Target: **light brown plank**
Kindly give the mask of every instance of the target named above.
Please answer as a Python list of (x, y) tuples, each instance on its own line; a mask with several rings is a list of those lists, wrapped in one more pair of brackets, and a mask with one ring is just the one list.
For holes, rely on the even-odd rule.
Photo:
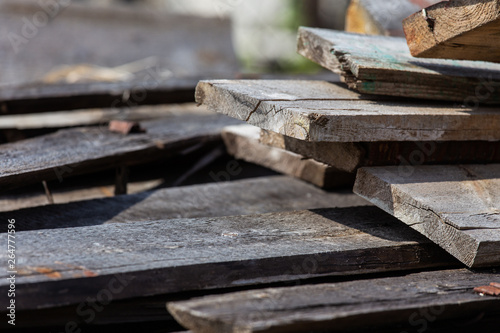
[(403, 19), (417, 11), (434, 4), (440, 0), (351, 0), (346, 15), (346, 21), (345, 30), (349, 32), (377, 35), (404, 36), (402, 24)]
[(404, 170), (397, 167), (385, 167), (363, 168), (358, 171), (354, 191), (363, 197), (396, 217), (446, 250), (469, 267), (490, 266), (500, 265), (500, 164), (488, 165), (428, 166), (417, 166)]
[(354, 183), (354, 174), (347, 173), (325, 164), (292, 152), (282, 149), (268, 146), (259, 142), (260, 134), (260, 128), (250, 125), (239, 125), (225, 128), (222, 132), (222, 137), (226, 146), (228, 153), (236, 158), (269, 168), (275, 171), (301, 179), (322, 188), (352, 187)]
[(500, 6), (500, 0), (454, 0), (433, 5), (406, 18), (403, 23), (408, 44), (411, 54), (416, 57), (483, 61), (500, 62), (500, 14), (498, 10)]

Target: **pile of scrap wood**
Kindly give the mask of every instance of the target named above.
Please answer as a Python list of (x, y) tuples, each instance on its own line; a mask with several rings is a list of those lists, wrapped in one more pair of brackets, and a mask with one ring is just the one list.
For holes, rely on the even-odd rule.
[[(104, 331), (125, 330), (173, 332), (188, 329), (192, 332), (275, 332), (378, 331), (383, 332), (492, 330), (500, 326), (500, 119), (498, 91), (500, 84), (500, 65), (491, 62), (449, 59), (421, 58), (410, 56), (420, 33), (429, 33), (419, 18), (433, 17), (432, 31), (443, 29), (444, 7), (455, 19), (476, 9), (482, 13), (500, 1), (459, 0), (426, 8), (427, 1), (402, 1), (404, 8), (392, 7), (399, 15), (374, 15), (373, 8), (385, 8), (391, 0), (352, 1), (349, 19), (379, 21), (377, 34), (393, 34), (393, 26), (414, 11), (419, 12), (405, 21), (408, 41), (401, 37), (377, 36), (302, 27), (298, 33), (298, 52), (334, 72), (328, 80), (225, 80), (229, 73), (213, 74), (214, 79), (199, 81), (194, 92), (193, 82), (206, 75), (200, 68), (193, 74), (163, 77), (157, 85), (141, 86), (146, 98), (131, 106), (123, 106), (134, 96), (135, 79), (106, 82), (85, 79), (81, 82), (41, 82), (0, 89), (1, 106), (0, 125), (4, 143), (0, 145), (0, 216), (4, 226), (1, 248), (8, 248), (7, 228), (15, 229), (15, 264), (1, 275), (0, 294), (8, 295), (11, 274), (15, 275), (16, 328), (32, 331)], [(10, 299), (2, 296), (0, 314), (6, 317)], [(450, 46), (438, 40), (427, 50)], [(49, 77), (75, 77), (59, 70)], [(6, 264), (11, 257), (5, 250), (0, 257)], [(13, 328), (5, 319), (0, 326), (4, 330)], [(465, 38), (460, 40), (461, 49), (469, 47)], [(130, 55), (132, 66), (141, 55)], [(70, 16), (77, 6), (60, 14)], [(207, 50), (201, 46), (185, 54)], [(124, 13), (130, 19), (145, 17)], [(208, 23), (202, 34), (211, 34)], [(162, 38), (176, 34), (162, 31)], [(126, 47), (119, 57), (128, 57)], [(472, 30), (485, 28), (469, 24)], [(223, 59), (234, 59), (232, 52)]]

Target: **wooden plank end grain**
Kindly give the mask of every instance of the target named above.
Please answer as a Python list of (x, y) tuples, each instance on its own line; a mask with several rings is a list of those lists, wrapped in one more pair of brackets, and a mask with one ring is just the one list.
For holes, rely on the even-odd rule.
[(411, 54), (416, 57), (500, 62), (500, 16), (499, 11), (500, 1), (494, 0), (453, 0), (455, 1), (444, 2), (428, 7), (410, 16), (403, 21), (404, 29)]
[(393, 215), (443, 248), (469, 267), (493, 266), (500, 265), (500, 165), (495, 164), (487, 165), (414, 166), (410, 168), (386, 167), (360, 168), (357, 175), (354, 192)]

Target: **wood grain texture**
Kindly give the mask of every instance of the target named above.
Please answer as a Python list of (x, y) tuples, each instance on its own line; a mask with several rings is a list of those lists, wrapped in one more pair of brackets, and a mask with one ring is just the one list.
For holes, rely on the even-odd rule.
[(409, 0), (352, 0), (348, 8), (346, 15), (346, 21), (345, 30), (349, 32), (376, 35), (399, 36), (404, 36), (402, 24), (403, 19), (423, 8), (439, 2), (435, 0), (425, 0), (421, 1)]
[(213, 217), (222, 216), (257, 214), (273, 212), (320, 208), (370, 205), (367, 201), (350, 192), (327, 192), (298, 180), (284, 176), (275, 176), (244, 180), (155, 190), (109, 198), (79, 201), (74, 203), (50, 205), (0, 213), (0, 221), (14, 218), (16, 222), (16, 230), (21, 231), (31, 230), (89, 226), (110, 223), (128, 223), (147, 220), (154, 220), (174, 218)]
[(354, 183), (354, 174), (347, 173), (328, 165), (292, 152), (282, 149), (265, 145), (259, 142), (260, 136), (260, 128), (250, 125), (241, 125), (226, 127), (222, 132), (222, 137), (226, 146), (228, 153), (236, 158), (269, 168), (275, 171), (301, 179), (322, 188), (352, 187)]
[(403, 170), (397, 167), (385, 167), (363, 168), (358, 171), (354, 191), (363, 197), (396, 217), (446, 250), (469, 267), (490, 266), (500, 265), (500, 164), (488, 165), (428, 166), (417, 166)]
[(298, 35), (298, 52), (302, 55), (328, 69), (340, 74), (349, 87), (363, 93), (451, 101), (458, 102), (466, 106), (478, 106), (478, 104), (500, 104), (500, 95), (494, 92), (500, 87), (500, 64), (486, 62), (415, 58), (411, 56), (404, 38), (394, 37), (361, 35), (324, 29), (300, 27)]
[(288, 150), (306, 157), (325, 163), (345, 172), (354, 172), (361, 166), (376, 166), (399, 165), (404, 168), (410, 165), (432, 164), (483, 163), (500, 163), (500, 141), (459, 141), (429, 142), (355, 142), (310, 142), (282, 135), (271, 131), (261, 130), (260, 142), (270, 146)]
[(193, 102), (193, 94), (195, 86), (201, 77), (194, 77), (190, 78), (171, 78), (154, 80), (150, 79), (142, 79), (123, 82), (98, 82), (69, 84), (65, 83), (49, 84), (32, 84), (20, 86), (4, 86), (0, 92), (0, 114), (20, 114), (81, 109), (102, 108), (122, 108), (143, 105)]
[(112, 120), (122, 120), (141, 121), (159, 118), (183, 113), (188, 114), (202, 114), (207, 112), (205, 108), (197, 108), (191, 103), (185, 103), (183, 104), (162, 105), (154, 106), (142, 106), (126, 108), (111, 108), (89, 109), (65, 111), (36, 113), (32, 114), (10, 115), (0, 115), (0, 129), (13, 129), (24, 130), (48, 128), (54, 129), (68, 127), (95, 125), (106, 123)]
[[(249, 285), (281, 281), (289, 281), (322, 276), (347, 275), (449, 266), (457, 263), (453, 258), (410, 228), (398, 223), (394, 218), (375, 207), (357, 207), (238, 216), (150, 221), (48, 230), (22, 231), (16, 233), (16, 256), (23, 259), (17, 263), (16, 288), (16, 307), (17, 311), (81, 303), (89, 297), (98, 297), (103, 289), (112, 291), (113, 300), (186, 291)], [(0, 293), (5, 294), (9, 286), (5, 270), (0, 278)], [(1, 237), (0, 245), (6, 248), (7, 238)], [(7, 298), (3, 296), (0, 300), (1, 307), (6, 306)], [(0, 258), (6, 262), (8, 253), (4, 251)]]
[(455, 0), (454, 1), (444, 2), (431, 6), (410, 16), (403, 21), (404, 29), (411, 54), (416, 57), (483, 61), (500, 62), (500, 53), (499, 49), (500, 43), (500, 0)]
[(498, 273), (493, 270), (474, 273), (465, 269), (460, 269), (408, 274), (404, 276), (282, 288), (271, 288), (204, 297), (185, 301), (168, 303), (168, 309), (183, 326), (197, 333), (208, 333), (231, 332), (246, 333), (255, 332), (264, 333), (287, 332), (342, 332), (360, 329), (371, 331), (379, 326), (390, 324), (406, 324), (411, 323), (414, 330), (426, 330), (430, 323), (447, 319), (457, 319), (465, 315), (478, 314), (482, 312), (499, 315), (500, 298), (490, 297), (482, 297), (472, 292), (473, 288), (479, 284), (488, 282), (498, 277)]
[(233, 119), (219, 115), (181, 114), (141, 123), (142, 127), (146, 129), (147, 133), (124, 135), (110, 132), (107, 128), (93, 127), (62, 130), (52, 134), (1, 146), (0, 151), (1, 162), (0, 167), (0, 190), (5, 190), (27, 184), (45, 180), (59, 179), (80, 173), (89, 173), (100, 169), (113, 168), (119, 165), (126, 165), (137, 164), (166, 157), (175, 153), (179, 150), (203, 140), (208, 141), (220, 140), (220, 132), (223, 127), (239, 123)]
[(405, 141), (433, 141), (500, 140), (500, 113), (496, 107), (462, 108), (443, 103), (408, 101), (396, 101), (383, 97), (377, 97), (373, 100), (338, 85), (322, 81), (234, 80), (213, 80), (199, 82), (196, 91), (196, 101), (206, 105), (209, 109), (242, 120), (257, 127), (306, 141), (346, 142)]

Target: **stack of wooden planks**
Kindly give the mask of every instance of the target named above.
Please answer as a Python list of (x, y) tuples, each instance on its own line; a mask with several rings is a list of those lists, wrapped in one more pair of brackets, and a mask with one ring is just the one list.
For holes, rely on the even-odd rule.
[[(144, 105), (126, 105), (136, 81), (41, 84), (0, 90), (1, 109), (0, 124), (6, 143), (0, 144), (0, 217), (7, 233), (8, 225), (15, 225), (15, 286), (16, 328), (29, 332), (49, 331), (98, 332), (121, 330), (204, 333), (209, 332), (353, 332), (496, 331), (500, 324), (500, 122), (498, 93), (482, 94), (499, 86), (500, 68), (493, 63), (412, 58), (403, 38), (361, 35), (303, 27), (298, 32), (298, 52), (335, 72), (325, 80), (300, 79), (200, 80), (193, 97), (193, 81), (205, 74), (202, 69), (185, 78), (170, 78), (145, 90)], [(380, 20), (374, 5), (391, 6), (392, 1), (352, 1), (349, 20)], [(431, 4), (427, 1), (402, 1), (402, 6), (391, 7), (398, 20)], [(130, 133), (113, 131), (107, 124), (115, 119), (142, 130)], [(11, 272), (1, 271), (0, 295), (9, 294)], [(395, 34), (391, 24), (383, 20), (379, 30), (362, 31), (386, 35)], [(10, 300), (0, 296), (0, 313), (5, 319)], [(8, 248), (8, 237), (0, 237), (0, 248)], [(0, 261), (9, 262), (9, 252), (0, 252)], [(13, 327), (4, 320), (0, 326), (6, 332)], [(6, 8), (17, 8), (13, 1)]]
[[(446, 59), (417, 59), (412, 57), (403, 38), (363, 35), (312, 28), (300, 28), (298, 35), (298, 52), (339, 75), (342, 82), (273, 80), (204, 80), (196, 88), (196, 101), (215, 111), (249, 123), (225, 129), (223, 136), (231, 154), (239, 158), (272, 168), (323, 187), (353, 185), (354, 192), (396, 218), (390, 228), (412, 229), (456, 259), (458, 264), (453, 270), (440, 265), (431, 271), (416, 270), (411, 274), (380, 277), (360, 281), (353, 277), (340, 281), (329, 280), (305, 285), (262, 289), (207, 296), (168, 304), (169, 311), (185, 327), (195, 332), (299, 332), (380, 329), (384, 331), (400, 331), (409, 326), (419, 330), (418, 318), (422, 318), (426, 330), (429, 325), (446, 330), (453, 321), (466, 328), (471, 319), (481, 311), (484, 318), (473, 323), (488, 329), (499, 327), (499, 290), (500, 246), (500, 115), (497, 108), (500, 67), (495, 63)], [(444, 18), (449, 5), (459, 12), (459, 4), (472, 1), (458, 1), (433, 6)], [(317, 269), (332, 264), (310, 257), (306, 267)], [(365, 219), (359, 206), (350, 212), (351, 217)], [(349, 15), (362, 6), (369, 2), (353, 1)], [(367, 251), (358, 257), (363, 262), (372, 256)], [(320, 226), (322, 218), (311, 219), (311, 225)], [(303, 217), (297, 212), (294, 216), (298, 221)], [(472, 290), (482, 290), (481, 296)]]

